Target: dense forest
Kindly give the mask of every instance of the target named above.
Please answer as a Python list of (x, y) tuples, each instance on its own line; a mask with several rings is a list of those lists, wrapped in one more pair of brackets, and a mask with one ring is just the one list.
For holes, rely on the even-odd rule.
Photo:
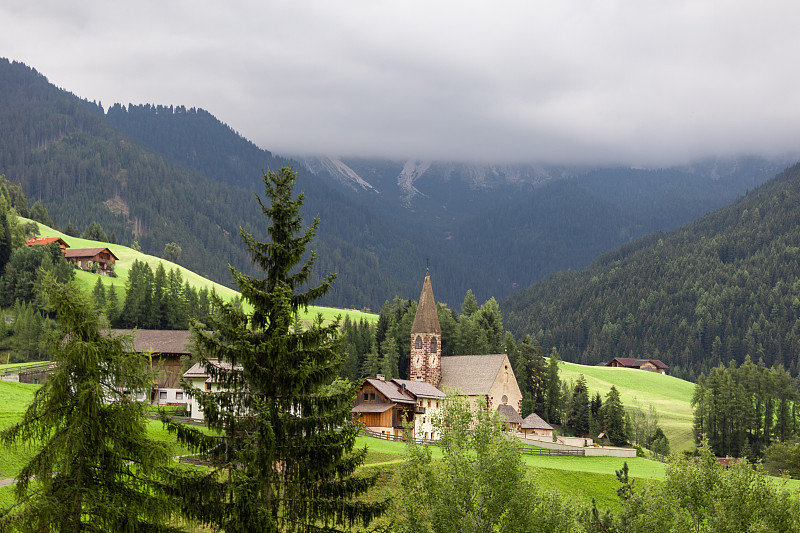
[(585, 364), (595, 364), (619, 356), (658, 358), (672, 366), (670, 373), (694, 381), (699, 374), (731, 359), (740, 365), (749, 354), (753, 361), (763, 360), (768, 367), (782, 365), (796, 377), (800, 363), (800, 218), (800, 166), (794, 166), (732, 204), (668, 233), (657, 233), (603, 254), (585, 271), (559, 273), (504, 300), (505, 324), (515, 335), (531, 334), (545, 347), (555, 346), (564, 359)]

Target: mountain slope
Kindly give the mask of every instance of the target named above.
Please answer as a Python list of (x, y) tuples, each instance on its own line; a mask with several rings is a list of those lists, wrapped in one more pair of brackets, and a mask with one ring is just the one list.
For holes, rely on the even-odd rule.
[[(237, 234), (242, 226), (258, 238), (265, 239), (263, 218), (253, 192), (263, 193), (261, 170), (284, 163), (256, 147), (206, 113), (148, 107), (134, 108), (133, 125), (126, 129), (127, 136), (109, 122), (123, 124), (128, 113), (117, 107), (108, 122), (101, 108), (49, 84), (46, 78), (23, 64), (0, 60), (0, 171), (10, 180), (20, 182), (29, 198), (40, 200), (59, 224), (84, 227), (94, 220), (125, 245), (137, 239), (143, 250), (152, 255), (162, 255), (165, 244), (176, 241), (183, 250), (178, 262), (219, 283), (232, 284), (228, 264), (248, 273), (255, 272)], [(313, 275), (318, 277), (334, 270), (341, 274), (325, 304), (341, 306), (376, 307), (404, 289), (395, 281), (417, 266), (420, 273), (425, 261), (407, 239), (385, 226), (383, 219), (325, 185), (320, 179), (307, 172), (299, 177), (297, 191), (306, 190), (305, 220), (308, 224), (317, 214), (323, 220), (313, 245), (320, 255)], [(151, 137), (149, 143), (157, 152), (138, 144)]]
[(800, 346), (800, 165), (793, 166), (731, 205), (670, 232), (650, 236), (601, 255), (589, 268), (579, 272), (562, 272), (517, 293), (502, 302), (506, 326), (517, 334), (534, 333), (544, 346), (556, 346), (564, 359), (591, 365), (618, 356), (642, 356), (658, 358), (673, 366), (671, 373), (690, 378), (716, 364), (733, 359), (740, 363), (748, 353), (756, 360), (762, 357), (767, 365), (782, 364), (797, 376)]

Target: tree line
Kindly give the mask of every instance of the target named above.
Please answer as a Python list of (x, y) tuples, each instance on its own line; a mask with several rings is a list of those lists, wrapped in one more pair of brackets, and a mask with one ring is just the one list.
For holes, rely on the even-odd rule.
[(668, 233), (657, 233), (603, 254), (587, 269), (579, 272), (561, 272), (503, 301), (504, 321), (515, 335), (532, 334), (545, 346), (555, 346), (565, 360), (591, 365), (617, 356), (661, 359), (670, 366), (670, 374), (692, 381), (732, 359), (741, 365), (748, 355), (754, 360), (763, 359), (767, 366), (782, 366), (794, 377), (800, 369), (800, 235), (796, 221), (800, 215), (800, 166), (795, 165), (732, 204)]
[(726, 366), (722, 365), (712, 368), (708, 374), (702, 374), (698, 377), (692, 401), (694, 409), (694, 433), (698, 444), (705, 438), (711, 450), (719, 456), (747, 457), (753, 459), (763, 458), (766, 450), (774, 443), (791, 443), (800, 433), (800, 404), (798, 400), (797, 381), (781, 366), (768, 368), (762, 359), (756, 364), (747, 356), (741, 366), (732, 361)]

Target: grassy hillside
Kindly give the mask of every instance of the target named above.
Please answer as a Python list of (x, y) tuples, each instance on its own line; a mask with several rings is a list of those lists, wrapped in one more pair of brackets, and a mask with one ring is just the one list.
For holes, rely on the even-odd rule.
[[(118, 293), (120, 303), (124, 302), (125, 288), (128, 278), (129, 269), (135, 260), (147, 263), (153, 271), (162, 263), (167, 271), (176, 268), (180, 270), (184, 281), (188, 281), (190, 285), (198, 289), (206, 288), (214, 291), (224, 299), (228, 300), (240, 295), (237, 291), (209, 280), (177, 264), (158, 257), (142, 253), (122, 245), (90, 240), (69, 236), (59, 231), (39, 223), (40, 237), (60, 237), (72, 248), (108, 247), (118, 258), (115, 268), (116, 278), (109, 277), (82, 271), (76, 271), (76, 280), (86, 291), (91, 291), (100, 277), (107, 288), (113, 287)], [(304, 314), (304, 318), (314, 316), (320, 312), (327, 321), (335, 318), (338, 314), (349, 315), (351, 320), (356, 321), (364, 319), (371, 323), (375, 323), (379, 315), (353, 310), (347, 310), (325, 307), (309, 307), (308, 311)], [(35, 222), (24, 218), (19, 217), (22, 222)]]
[(589, 366), (563, 362), (560, 365), (562, 381), (577, 380), (580, 374), (584, 374), (588, 386), (592, 393), (598, 392), (604, 397), (612, 385), (616, 387), (626, 408), (640, 407), (647, 410), (652, 403), (659, 415), (659, 423), (670, 442), (671, 449), (675, 452), (693, 449), (694, 445), (692, 430), (693, 412), (691, 400), (694, 389), (693, 383), (670, 376), (633, 369)]

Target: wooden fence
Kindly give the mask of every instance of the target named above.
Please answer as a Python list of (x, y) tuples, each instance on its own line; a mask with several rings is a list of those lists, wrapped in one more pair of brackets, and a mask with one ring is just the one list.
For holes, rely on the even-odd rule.
[[(566, 450), (548, 449), (526, 446), (521, 446), (521, 453), (528, 455), (566, 456), (584, 456), (585, 453), (583, 449)], [(381, 434), (362, 427), (360, 434), (366, 436), (386, 440), (402, 442), (406, 442), (408, 440), (401, 436)], [(412, 439), (416, 444), (429, 445), (438, 445), (438, 441), (427, 439)]]

